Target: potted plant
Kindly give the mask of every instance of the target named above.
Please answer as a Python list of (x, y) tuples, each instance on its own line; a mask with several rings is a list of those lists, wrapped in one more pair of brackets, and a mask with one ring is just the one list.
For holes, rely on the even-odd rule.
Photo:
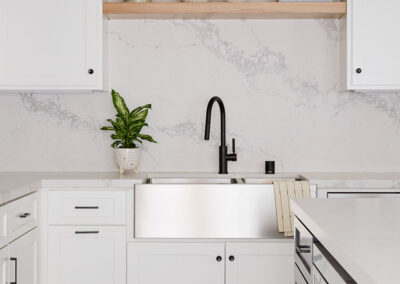
[(111, 92), (113, 104), (117, 112), (115, 120), (107, 119), (111, 126), (105, 126), (100, 129), (102, 130), (115, 132), (110, 136), (114, 141), (110, 146), (114, 148), (116, 160), (120, 170), (120, 173), (123, 174), (125, 170), (138, 172), (140, 160), (140, 149), (139, 144), (142, 145), (144, 140), (155, 143), (158, 143), (149, 135), (141, 134), (142, 128), (149, 125), (145, 122), (147, 117), (149, 109), (151, 109), (151, 104), (140, 106), (131, 111), (127, 107), (125, 102), (118, 92), (114, 90)]

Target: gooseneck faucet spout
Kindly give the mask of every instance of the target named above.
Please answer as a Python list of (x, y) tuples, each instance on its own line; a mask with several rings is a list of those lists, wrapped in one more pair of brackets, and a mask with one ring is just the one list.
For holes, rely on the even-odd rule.
[(236, 140), (232, 139), (233, 154), (228, 154), (226, 143), (226, 119), (225, 108), (222, 99), (214, 95), (210, 100), (207, 106), (206, 118), (205, 131), (205, 135), (204, 139), (209, 141), (210, 133), (211, 115), (214, 102), (217, 102), (219, 106), (221, 119), (221, 144), (219, 148), (219, 174), (227, 174), (228, 170), (227, 161), (237, 161), (237, 156), (235, 152), (235, 141)]
[(226, 144), (226, 121), (225, 108), (222, 99), (216, 96), (215, 96), (210, 99), (210, 100), (207, 106), (206, 118), (205, 133), (205, 140), (209, 140), (210, 134), (211, 115), (214, 102), (217, 102), (219, 106), (220, 110), (221, 122), (221, 146)]

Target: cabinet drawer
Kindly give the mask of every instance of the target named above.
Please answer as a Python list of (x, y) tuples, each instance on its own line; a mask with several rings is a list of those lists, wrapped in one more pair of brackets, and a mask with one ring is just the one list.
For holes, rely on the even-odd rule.
[(11, 241), (16, 238), (28, 231), (37, 226), (37, 201), (38, 203), (37, 192), (10, 203), (5, 206), (6, 214), (6, 222), (7, 240)]
[(125, 225), (126, 221), (126, 191), (48, 191), (48, 221), (49, 225)]
[(50, 226), (48, 230), (48, 284), (126, 284), (126, 232), (125, 227), (121, 226)]

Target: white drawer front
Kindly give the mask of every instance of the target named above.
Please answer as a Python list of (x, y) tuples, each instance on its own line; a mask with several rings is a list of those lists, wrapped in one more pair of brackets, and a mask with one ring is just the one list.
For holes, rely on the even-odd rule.
[(38, 197), (37, 192), (10, 203), (5, 206), (6, 216), (6, 228), (7, 240), (11, 241), (16, 238), (28, 231), (37, 226), (37, 209)]
[(126, 225), (126, 191), (48, 191), (48, 221), (49, 225)]
[(125, 227), (121, 226), (50, 226), (48, 230), (48, 284), (126, 284), (126, 232)]

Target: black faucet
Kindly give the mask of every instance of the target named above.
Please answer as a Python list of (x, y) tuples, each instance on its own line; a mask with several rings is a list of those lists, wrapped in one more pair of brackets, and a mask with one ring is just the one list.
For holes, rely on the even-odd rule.
[(213, 105), (215, 101), (218, 103), (220, 109), (221, 121), (221, 144), (219, 148), (219, 174), (228, 174), (228, 161), (237, 161), (237, 155), (235, 152), (235, 139), (232, 139), (233, 154), (227, 154), (226, 137), (226, 127), (225, 108), (222, 99), (214, 95), (210, 100), (207, 107), (206, 119), (205, 132), (205, 140), (209, 140), (210, 135), (210, 131), (211, 115)]

